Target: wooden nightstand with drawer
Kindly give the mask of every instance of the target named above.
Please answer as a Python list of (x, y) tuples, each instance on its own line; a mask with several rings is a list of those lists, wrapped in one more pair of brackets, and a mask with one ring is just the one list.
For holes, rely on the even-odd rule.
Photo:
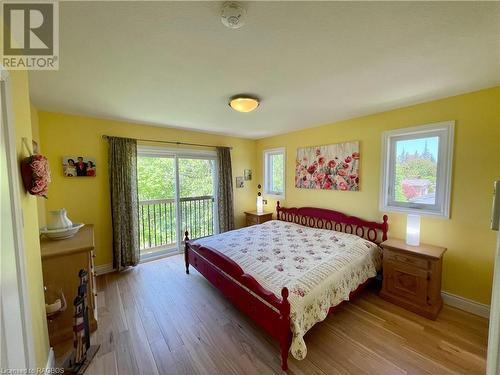
[(436, 319), (442, 307), (441, 286), (442, 258), (446, 248), (430, 245), (410, 246), (406, 244), (404, 240), (396, 239), (389, 239), (381, 244), (383, 251), (383, 284), (380, 294), (382, 298), (430, 319)]
[(245, 212), (246, 218), (246, 226), (248, 226), (265, 223), (264, 222), (272, 220), (272, 217), (273, 213), (271, 212), (267, 212), (259, 213), (256, 211), (248, 211), (250, 212)]

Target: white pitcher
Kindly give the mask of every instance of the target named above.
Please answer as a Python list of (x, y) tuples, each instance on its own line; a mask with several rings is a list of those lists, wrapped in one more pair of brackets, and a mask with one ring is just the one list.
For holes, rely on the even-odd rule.
[(73, 226), (73, 224), (71, 220), (67, 217), (67, 213), (66, 209), (62, 208), (62, 209), (51, 211), (49, 211), (47, 226), (47, 229), (51, 230), (56, 229), (60, 229), (69, 228)]

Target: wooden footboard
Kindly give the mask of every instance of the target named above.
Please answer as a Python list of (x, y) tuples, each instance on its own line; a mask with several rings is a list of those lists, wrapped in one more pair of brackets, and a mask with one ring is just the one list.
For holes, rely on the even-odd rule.
[(238, 309), (246, 314), (279, 342), (281, 353), (281, 363), (283, 371), (287, 369), (287, 359), (292, 337), (290, 326), (290, 305), (288, 301), (289, 290), (285, 287), (281, 290), (281, 299), (261, 286), (251, 275), (247, 274), (232, 260), (215, 249), (190, 243), (187, 230), (185, 236), (185, 257), (186, 273), (189, 274), (189, 264), (193, 266), (231, 301)]

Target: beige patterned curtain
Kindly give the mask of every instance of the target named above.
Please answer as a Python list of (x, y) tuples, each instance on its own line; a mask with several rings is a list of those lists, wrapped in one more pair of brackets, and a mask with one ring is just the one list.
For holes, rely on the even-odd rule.
[(110, 184), (113, 234), (113, 256), (114, 267), (120, 271), (129, 266), (134, 266), (138, 264), (140, 255), (139, 251), (138, 202), (137, 171), (137, 141), (133, 139), (114, 137), (109, 137), (109, 166), (108, 164)]
[(220, 233), (235, 229), (234, 219), (233, 198), (233, 190), (232, 171), (230, 149), (226, 147), (217, 147), (218, 169), (218, 215), (219, 231)]

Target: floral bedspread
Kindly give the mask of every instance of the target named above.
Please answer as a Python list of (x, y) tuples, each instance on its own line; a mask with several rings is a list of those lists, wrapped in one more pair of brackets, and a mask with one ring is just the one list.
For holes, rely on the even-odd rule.
[(283, 287), (289, 288), (290, 315), (293, 337), (290, 352), (298, 360), (305, 358), (307, 350), (303, 336), (314, 324), (325, 319), (330, 308), (349, 298), (349, 294), (369, 278), (375, 276), (381, 264), (381, 251), (377, 245), (354, 235), (329, 230), (308, 228), (294, 223), (273, 220), (260, 225), (256, 225), (197, 240), (196, 243), (216, 249), (235, 261), (245, 272), (251, 275), (265, 288), (279, 296)]

